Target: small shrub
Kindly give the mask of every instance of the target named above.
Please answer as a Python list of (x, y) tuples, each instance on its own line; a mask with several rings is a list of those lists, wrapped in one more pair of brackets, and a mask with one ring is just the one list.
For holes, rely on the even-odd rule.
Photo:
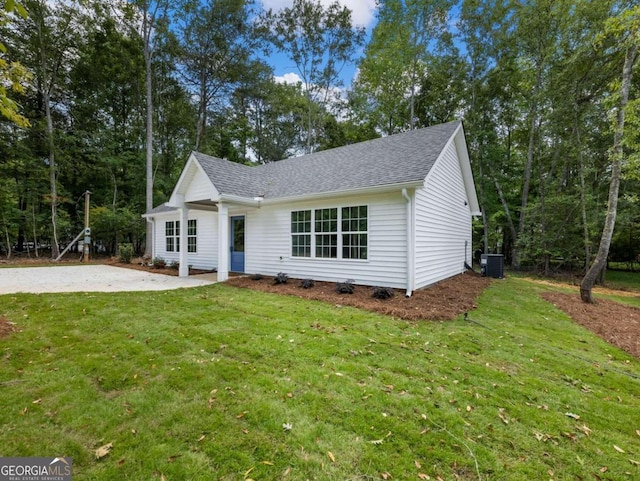
[(167, 267), (171, 269), (178, 270), (179, 268), (179, 262), (177, 261), (172, 261), (167, 264)]
[(264, 276), (258, 273), (257, 273), (250, 275), (250, 279), (256, 281), (262, 280), (264, 277)]
[(119, 257), (119, 261), (123, 263), (129, 264), (131, 262), (133, 255), (133, 245), (130, 243), (123, 243), (118, 246)]
[(307, 289), (311, 288), (315, 286), (315, 282), (313, 279), (307, 278), (309, 279), (303, 279), (300, 284), (300, 287)]
[(394, 296), (394, 293), (392, 289), (388, 287), (376, 287), (373, 289), (372, 296), (373, 298), (385, 300), (385, 299), (389, 299)]
[(350, 279), (348, 279), (344, 282), (337, 282), (336, 285), (336, 291), (341, 294), (353, 294), (353, 293), (355, 289), (354, 281)]
[(152, 261), (152, 266), (157, 269), (162, 269), (166, 267), (166, 260), (161, 257), (155, 257)]
[(288, 275), (285, 273), (280, 272), (277, 275), (274, 279), (274, 284), (286, 284), (288, 281)]

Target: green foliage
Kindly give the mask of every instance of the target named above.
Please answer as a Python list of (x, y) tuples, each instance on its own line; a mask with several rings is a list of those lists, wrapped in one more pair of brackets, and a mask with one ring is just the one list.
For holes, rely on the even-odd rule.
[(152, 260), (152, 266), (157, 269), (163, 269), (167, 266), (167, 262), (164, 258), (157, 256), (159, 257), (154, 257)]
[(319, 138), (317, 130), (321, 121), (314, 113), (314, 104), (326, 109), (329, 103), (332, 89), (340, 85), (339, 74), (345, 64), (352, 61), (359, 47), (363, 44), (365, 32), (363, 28), (352, 26), (350, 10), (336, 1), (325, 7), (319, 0), (294, 0), (292, 6), (284, 8), (278, 12), (268, 11), (262, 18), (260, 24), (263, 34), (279, 52), (286, 53), (294, 64), (301, 78), (307, 98), (306, 152), (314, 151)]
[(132, 259), (134, 250), (133, 249), (133, 245), (130, 243), (123, 243), (118, 245), (118, 251), (119, 261), (123, 263), (129, 264)]

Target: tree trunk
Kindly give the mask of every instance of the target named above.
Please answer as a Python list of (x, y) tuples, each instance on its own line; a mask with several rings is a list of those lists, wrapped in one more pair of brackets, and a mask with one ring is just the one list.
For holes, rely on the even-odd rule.
[[(538, 93), (542, 79), (542, 74), (538, 65), (538, 71), (536, 75), (536, 81), (532, 95), (531, 116), (531, 122), (529, 134), (529, 142), (526, 162), (524, 172), (524, 180), (518, 229), (518, 236), (514, 241), (516, 244), (524, 232), (525, 226), (526, 210), (528, 203), (528, 199), (533, 163), (535, 136), (537, 121), (537, 111)], [(516, 254), (512, 260), (514, 269), (519, 269), (520, 265), (519, 253), (516, 250)]]
[(588, 221), (586, 205), (586, 191), (584, 158), (583, 156), (578, 118), (577, 112), (576, 114), (575, 125), (576, 141), (578, 152), (579, 167), (580, 185), (581, 185), (580, 200), (581, 214), (583, 226), (583, 237), (585, 257), (584, 270), (585, 274), (587, 272), (591, 256), (591, 244), (589, 234)]
[(7, 223), (5, 222), (3, 217), (5, 234), (7, 249), (6, 260), (10, 259), (12, 250), (12, 246), (11, 245), (9, 232)]
[[(55, 146), (53, 126), (50, 101), (50, 82), (47, 78), (47, 60), (45, 55), (44, 46), (40, 47), (40, 66), (42, 78), (40, 80), (41, 94), (45, 110), (47, 141), (49, 168), (50, 192), (51, 212), (52, 232), (51, 255), (54, 260), (59, 256), (59, 246), (57, 230), (57, 206), (58, 202), (57, 187), (57, 170), (55, 156)], [(38, 27), (41, 39), (42, 39), (41, 25), (39, 21), (35, 21)]]
[[(148, 12), (145, 11), (143, 23), (143, 51), (145, 63), (146, 82), (146, 213), (153, 209), (153, 108), (152, 85), (152, 72), (150, 44), (152, 27)], [(153, 226), (151, 222), (147, 221), (146, 226), (145, 250), (144, 255), (149, 258), (152, 254)]]
[(614, 143), (611, 161), (611, 178), (609, 190), (608, 205), (603, 231), (598, 251), (595, 259), (582, 281), (580, 289), (580, 295), (583, 302), (593, 303), (592, 290), (598, 276), (606, 266), (607, 258), (616, 221), (618, 197), (620, 182), (621, 163), (623, 155), (623, 139), (625, 116), (625, 110), (628, 100), (633, 68), (637, 59), (638, 45), (627, 47), (620, 90), (620, 101), (617, 112), (614, 136)]

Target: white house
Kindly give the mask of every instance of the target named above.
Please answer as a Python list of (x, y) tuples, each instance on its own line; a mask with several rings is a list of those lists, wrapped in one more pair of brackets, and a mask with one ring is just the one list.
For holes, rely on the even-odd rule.
[(352, 279), (358, 284), (406, 289), (408, 296), (414, 290), (463, 272), (472, 261), (472, 216), (480, 214), (462, 123), (457, 121), (257, 166), (242, 165), (195, 152), (191, 153), (168, 202), (143, 215), (153, 224), (153, 256), (180, 263), (180, 276), (188, 276), (188, 266), (217, 270), (220, 282), (226, 280), (230, 271), (271, 275), (284, 271), (291, 277), (330, 281)]

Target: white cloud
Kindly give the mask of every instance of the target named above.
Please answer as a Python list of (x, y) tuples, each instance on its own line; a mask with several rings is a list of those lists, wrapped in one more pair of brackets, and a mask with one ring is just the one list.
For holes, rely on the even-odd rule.
[(289, 72), (281, 76), (275, 76), (274, 79), (276, 83), (280, 83), (284, 84), (295, 85), (302, 82), (302, 80), (297, 73)]
[[(367, 27), (371, 25), (375, 18), (376, 4), (376, 0), (339, 0), (341, 4), (347, 6), (352, 12), (352, 18), (354, 25), (358, 26)], [(275, 11), (291, 6), (293, 2), (292, 0), (263, 0), (264, 9), (272, 9)], [(335, 0), (320, 0), (323, 5), (327, 6)]]

